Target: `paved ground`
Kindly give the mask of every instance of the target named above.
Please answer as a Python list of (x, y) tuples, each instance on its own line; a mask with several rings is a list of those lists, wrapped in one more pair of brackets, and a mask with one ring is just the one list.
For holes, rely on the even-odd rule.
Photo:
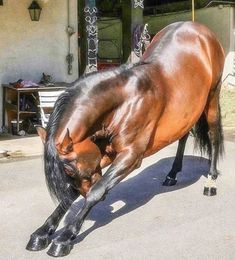
[(233, 89), (226, 88), (222, 88), (220, 98), (221, 110), (223, 127), (227, 140), (235, 141), (235, 88)]
[[(7, 162), (13, 160), (11, 159), (23, 158), (27, 158), (32, 157), (30, 158), (36, 157), (42, 155), (43, 151), (43, 147), (42, 142), (38, 136), (37, 135), (25, 137), (14, 136), (10, 135), (3, 135), (1, 136), (0, 137), (0, 163), (3, 162)], [(8, 156), (6, 157), (2, 157), (1, 159), (1, 151), (7, 151), (6, 155)]]
[[(231, 260), (235, 259), (235, 175), (235, 142), (226, 142), (226, 155), (219, 165), (222, 174), (218, 181), (218, 195), (214, 197), (206, 197), (202, 195), (203, 186), (205, 181), (205, 174), (208, 169), (208, 161), (192, 153), (192, 144), (188, 143), (184, 165), (183, 172), (178, 175), (179, 182), (175, 187), (169, 188), (162, 187), (161, 184), (170, 168), (175, 151), (176, 145), (171, 145), (157, 154), (144, 160), (142, 167), (133, 173), (110, 192), (105, 201), (97, 205), (87, 218), (70, 256), (64, 259), (85, 260), (89, 259), (104, 260), (171, 260), (186, 259)], [(19, 260), (50, 259), (45, 250), (40, 252), (29, 252), (24, 249), (30, 234), (41, 224), (54, 208), (45, 186), (41, 158), (0, 164), (0, 209), (0, 231), (0, 260)], [(81, 203), (81, 199), (77, 204), (78, 208)], [(74, 216), (70, 215), (66, 219), (70, 219)]]

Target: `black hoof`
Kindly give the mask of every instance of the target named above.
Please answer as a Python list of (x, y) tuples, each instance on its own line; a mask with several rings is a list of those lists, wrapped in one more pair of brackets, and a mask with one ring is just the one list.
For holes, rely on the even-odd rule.
[(174, 179), (168, 176), (167, 176), (164, 182), (163, 181), (163, 186), (173, 186), (177, 183), (177, 179)]
[(52, 240), (48, 238), (50, 237), (43, 237), (35, 236), (31, 235), (30, 239), (26, 247), (27, 250), (32, 251), (37, 251), (45, 249), (50, 243), (51, 241)]
[(215, 196), (217, 193), (217, 188), (215, 187), (204, 187), (204, 191), (203, 194), (207, 196)]
[(74, 246), (70, 244), (66, 245), (62, 244), (58, 244), (52, 243), (51, 247), (50, 248), (47, 253), (49, 255), (55, 257), (60, 257), (65, 256), (69, 254), (73, 247)]

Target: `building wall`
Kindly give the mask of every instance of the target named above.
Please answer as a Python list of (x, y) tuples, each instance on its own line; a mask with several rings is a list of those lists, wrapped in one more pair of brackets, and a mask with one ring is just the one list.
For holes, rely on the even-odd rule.
[[(77, 32), (71, 38), (71, 52), (74, 56), (73, 69), (73, 74), (68, 76), (67, 69), (66, 56), (68, 53), (68, 38), (66, 30), (68, 22), (67, 1), (63, 0), (39, 0), (38, 2), (42, 9), (40, 20), (39, 22), (32, 22), (29, 15), (28, 8), (32, 1), (30, 0), (5, 0), (3, 6), (0, 6), (0, 84), (12, 82), (22, 79), (32, 80), (38, 83), (43, 72), (52, 75), (54, 80), (68, 82), (74, 81), (78, 77), (77, 46)], [(77, 0), (70, 0), (70, 24), (77, 30)], [(0, 114), (2, 116), (2, 88), (0, 88)], [(2, 117), (0, 116), (0, 128), (2, 124)]]

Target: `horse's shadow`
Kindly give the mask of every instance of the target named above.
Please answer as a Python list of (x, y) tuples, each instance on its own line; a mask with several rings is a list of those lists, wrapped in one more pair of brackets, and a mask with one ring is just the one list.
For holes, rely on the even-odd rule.
[[(184, 188), (196, 182), (201, 176), (206, 174), (209, 170), (209, 161), (205, 158), (193, 156), (185, 156), (184, 158), (182, 171), (178, 175), (178, 182), (175, 186), (169, 187), (162, 186), (163, 181), (170, 170), (174, 159), (173, 157), (163, 159), (143, 170), (136, 175), (118, 184), (107, 196), (105, 200), (97, 204), (88, 216), (88, 219), (96, 221), (92, 226), (83, 232), (75, 239), (74, 244), (78, 243), (84, 239), (90, 232), (112, 221), (116, 218), (128, 213), (145, 204), (152, 199), (155, 195)], [(73, 222), (75, 219), (75, 215), (81, 207), (84, 201), (82, 198), (72, 206), (72, 209), (65, 219), (66, 224)], [(122, 201), (123, 207), (114, 212), (113, 212), (112, 204)], [(56, 233), (60, 232), (64, 229), (57, 231)]]

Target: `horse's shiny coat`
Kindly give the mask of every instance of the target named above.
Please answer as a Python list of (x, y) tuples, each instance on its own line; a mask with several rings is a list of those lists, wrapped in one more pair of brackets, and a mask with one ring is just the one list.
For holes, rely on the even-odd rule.
[[(67, 226), (63, 233), (56, 237), (48, 253), (54, 256), (67, 255), (71, 249), (70, 243), (78, 233), (85, 217), (93, 206), (102, 199), (110, 189), (141, 164), (143, 158), (156, 152), (173, 142), (179, 139), (179, 146), (173, 166), (163, 185), (174, 185), (176, 181), (176, 174), (181, 170), (184, 148), (189, 132), (195, 124), (195, 133), (201, 147), (207, 150), (211, 159), (211, 166), (209, 174), (215, 180), (217, 176), (216, 164), (219, 153), (222, 149), (222, 131), (220, 123), (219, 98), (220, 80), (224, 62), (224, 54), (221, 46), (213, 34), (205, 27), (197, 23), (186, 22), (169, 25), (155, 36), (138, 64), (130, 65), (125, 65), (117, 69), (93, 74), (77, 81), (59, 98), (49, 122), (47, 132), (42, 134), (45, 144), (45, 170), (47, 183), (51, 192), (60, 202), (59, 208), (53, 214), (61, 216), (60, 212), (64, 204), (64, 213), (76, 197), (76, 189), (86, 198), (83, 208), (78, 212), (77, 220), (73, 225)], [(36, 243), (32, 237), (27, 249), (34, 250), (41, 248), (40, 243)], [(214, 195), (215, 187), (212, 192), (209, 186), (204, 194)], [(110, 165), (106, 172), (101, 177), (101, 168)], [(36, 231), (33, 236), (39, 237)], [(49, 220), (55, 222), (53, 217)], [(48, 225), (46, 222), (42, 228)]]

